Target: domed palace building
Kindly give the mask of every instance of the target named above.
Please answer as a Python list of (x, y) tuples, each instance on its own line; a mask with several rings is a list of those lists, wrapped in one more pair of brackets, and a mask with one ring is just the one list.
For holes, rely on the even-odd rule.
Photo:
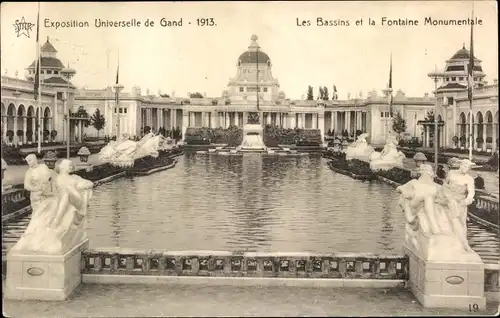
[[(472, 106), (468, 98), (468, 68), (470, 53), (464, 46), (447, 61), (443, 72), (430, 73), (429, 77), (433, 78), (438, 86), (436, 91), (438, 120), (440, 124), (440, 144), (447, 146), (469, 148), (469, 142), (471, 118), (472, 113), (473, 145), (474, 150), (491, 151), (495, 152), (497, 148), (498, 130), (498, 83), (496, 78), (491, 85), (485, 80), (486, 76), (481, 65), (481, 60), (475, 56), (473, 74), (474, 88)], [(428, 147), (431, 143), (429, 136), (429, 124), (424, 125), (424, 142)]]
[(75, 88), (69, 81), (75, 71), (66, 67), (57, 57), (57, 51), (48, 39), (41, 48), (41, 69), (40, 73), (41, 89), (41, 101), (36, 100), (34, 96), (35, 61), (26, 69), (25, 80), (18, 78), (17, 71), (14, 78), (6, 75), (1, 77), (1, 93), (2, 139), (8, 144), (36, 143), (38, 139), (38, 120), (40, 115), (43, 142), (52, 141), (65, 141), (68, 135), (72, 138), (78, 134), (78, 129), (83, 130), (83, 123), (89, 119), (73, 119), (69, 135), (66, 130), (65, 120), (66, 108), (72, 110)]
[[(252, 35), (248, 48), (235, 60), (236, 73), (220, 96), (208, 97), (203, 95), (196, 98), (176, 96), (174, 92), (167, 94), (151, 94), (148, 89), (144, 95), (139, 87), (125, 88), (119, 95), (119, 106), (116, 105), (115, 90), (111, 87), (100, 89), (76, 89), (60, 72), (67, 69), (56, 57), (56, 51), (49, 41), (43, 46), (42, 59), (43, 84), (42, 95), (44, 126), (58, 131), (57, 140), (65, 140), (64, 121), (64, 105), (74, 112), (84, 108), (89, 116), (98, 108), (106, 119), (106, 124), (99, 136), (125, 133), (138, 136), (143, 135), (144, 127), (149, 126), (154, 132), (162, 127), (168, 130), (177, 129), (184, 131), (189, 127), (227, 127), (234, 125), (241, 127), (246, 123), (248, 113), (259, 112), (262, 126), (267, 124), (287, 128), (319, 129), (323, 137), (329, 130), (339, 135), (346, 131), (352, 136), (356, 130), (369, 133), (371, 144), (383, 144), (391, 129), (388, 100), (389, 90), (383, 90), (380, 95), (375, 89), (364, 96), (349, 96), (343, 100), (336, 98), (324, 100), (289, 99), (272, 73), (273, 60), (258, 44), (258, 36)], [(440, 124), (442, 144), (453, 146), (452, 137), (459, 134), (463, 129), (468, 110), (466, 82), (466, 70), (459, 68), (467, 65), (468, 53), (463, 48), (446, 64), (453, 67), (438, 76), (444, 82), (437, 90), (439, 115), (444, 123)], [(33, 98), (33, 65), (27, 69), (29, 79), (23, 80), (2, 75), (2, 136), (6, 139), (6, 131), (32, 128), (36, 102)], [(436, 108), (435, 96), (408, 97), (400, 90), (393, 92), (393, 106), (395, 111), (400, 112), (407, 125), (406, 138), (416, 137), (425, 141), (428, 146), (430, 138), (426, 137), (426, 114)], [(492, 111), (498, 109), (496, 84), (487, 86), (478, 60), (476, 89), (474, 103), (474, 121), (477, 117), (480, 123), (491, 123), (475, 130), (477, 134), (496, 135), (497, 112)], [(81, 120), (70, 132), (70, 139), (78, 135), (97, 136), (97, 132), (92, 126), (84, 127)], [(13, 142), (25, 141), (14, 137)], [(64, 92), (68, 95), (65, 103)]]

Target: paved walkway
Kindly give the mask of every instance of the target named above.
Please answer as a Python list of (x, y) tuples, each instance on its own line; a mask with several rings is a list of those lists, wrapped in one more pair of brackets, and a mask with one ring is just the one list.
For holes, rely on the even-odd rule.
[[(4, 178), (2, 181), (2, 185), (15, 185), (24, 183), (25, 174), (28, 169), (28, 165), (9, 165), (5, 173)], [(98, 164), (100, 163), (99, 159), (98, 154), (91, 154), (88, 159), (88, 163), (93, 164)], [(76, 164), (80, 163), (80, 157), (72, 157), (71, 160)], [(57, 164), (64, 159), (58, 159)]]
[(442, 309), (424, 309), (409, 291), (404, 289), (318, 288), (210, 286), (188, 285), (106, 285), (84, 284), (79, 286), (69, 300), (58, 302), (28, 301), (14, 301), (4, 300), (4, 315), (14, 317), (119, 317), (194, 316), (272, 317), (285, 316), (397, 316), (401, 315), (420, 316), (430, 315), (439, 316), (491, 314), (498, 312), (498, 303), (488, 303), (488, 307), (480, 312), (470, 312), (466, 310)]

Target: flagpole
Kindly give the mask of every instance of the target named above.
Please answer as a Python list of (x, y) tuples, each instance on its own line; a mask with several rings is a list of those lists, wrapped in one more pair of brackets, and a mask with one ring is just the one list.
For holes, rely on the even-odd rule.
[[(474, 62), (473, 39), (473, 24), (471, 24), (470, 45), (470, 55), (468, 69), (468, 89), (470, 113), (469, 141), (469, 160), (472, 161), (473, 155), (473, 100), (474, 78), (473, 79), (474, 72), (473, 67), (474, 69)], [(472, 20), (474, 20), (474, 3), (472, 3)]]
[(438, 108), (437, 87), (438, 80), (437, 73), (437, 68), (435, 64), (435, 75), (434, 79), (435, 87), (435, 93), (434, 93), (436, 98), (435, 101), (436, 102), (434, 114), (434, 159), (435, 171), (437, 174), (438, 164), (438, 152), (439, 148), (438, 146), (439, 138), (438, 117)]
[(389, 94), (389, 119), (387, 119), (385, 120), (386, 126), (386, 139), (388, 138), (390, 134), (389, 131), (390, 127), (389, 127), (392, 122), (392, 115), (393, 117), (392, 110), (392, 105), (393, 101), (392, 92), (392, 52), (390, 55), (390, 71), (389, 86), (388, 90)]
[(38, 88), (37, 104), (38, 112), (38, 145), (37, 150), (38, 154), (41, 154), (41, 146), (42, 130), (41, 132), (42, 126), (42, 118), (41, 114), (42, 110), (41, 93), (41, 57), (39, 37), (40, 21), (40, 2), (38, 2), (37, 28), (37, 41), (36, 45), (37, 51), (37, 68), (36, 72), (38, 72), (37, 84)]

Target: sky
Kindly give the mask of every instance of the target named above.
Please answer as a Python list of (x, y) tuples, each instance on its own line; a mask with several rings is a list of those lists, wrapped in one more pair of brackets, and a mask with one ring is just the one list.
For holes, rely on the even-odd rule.
[[(490, 83), (498, 76), (498, 33), (497, 6), (495, 1), (472, 1), (310, 2), (284, 2), (222, 2), (118, 3), (42, 3), (40, 13), (41, 20), (40, 37), (42, 45), (48, 38), (58, 51), (58, 59), (78, 71), (72, 81), (76, 86), (91, 89), (98, 89), (114, 84), (119, 56), (120, 82), (128, 92), (132, 86), (140, 86), (143, 94), (149, 89), (150, 93), (170, 93), (175, 90), (176, 96), (187, 96), (188, 92), (200, 92), (212, 96), (221, 96), (231, 77), (235, 76), (238, 56), (247, 50), (252, 34), (256, 34), (262, 51), (269, 55), (273, 63), (272, 72), (288, 98), (299, 98), (306, 93), (308, 85), (313, 86), (315, 96), (319, 86), (336, 87), (340, 98), (376, 90), (380, 93), (387, 86), (389, 74), (389, 60), (392, 53), (394, 90), (402, 89), (408, 96), (420, 96), (433, 91), (434, 83), (427, 75), (431, 71), (444, 69), (445, 61), (464, 45), (469, 48), (471, 26), (423, 26), (425, 16), (437, 19), (466, 19), (471, 17), (473, 6), (475, 16), (483, 20), (483, 24), (474, 26), (474, 49), (476, 57), (482, 60), (483, 69)], [(1, 2), (1, 74), (24, 76), (24, 70), (36, 57), (36, 25), (29, 33), (29, 37), (17, 34), (14, 25), (20, 19), (36, 24), (37, 17), (37, 3)], [(96, 28), (94, 19), (109, 20), (135, 20), (143, 22), (141, 27), (123, 28)], [(45, 25), (45, 18), (52, 22), (75, 20), (88, 21), (90, 28), (69, 27), (56, 28)], [(382, 17), (390, 19), (419, 19), (419, 26), (381, 26)], [(351, 26), (316, 26), (318, 16), (325, 20), (348, 19)], [(178, 21), (182, 18), (183, 27), (161, 27), (161, 18)], [(215, 26), (197, 26), (197, 19), (214, 19)], [(310, 20), (312, 26), (297, 26), (297, 20)], [(153, 27), (144, 27), (146, 19), (156, 22)], [(369, 17), (376, 22), (375, 26), (368, 26)], [(363, 18), (363, 26), (356, 26), (355, 22)]]

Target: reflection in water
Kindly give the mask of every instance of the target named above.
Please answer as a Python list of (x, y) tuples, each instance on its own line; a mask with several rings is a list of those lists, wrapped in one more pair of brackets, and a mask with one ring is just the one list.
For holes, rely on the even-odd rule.
[[(319, 156), (295, 157), (268, 157), (255, 154), (245, 154), (241, 156), (198, 156), (188, 153), (179, 158), (177, 166), (173, 169), (142, 177), (121, 179), (101, 186), (95, 190), (88, 225), (88, 231), (91, 247), (105, 247), (118, 246), (130, 248), (173, 250), (218, 250), (304, 252), (389, 252), (401, 253), (404, 236), (404, 216), (397, 207), (397, 195), (393, 188), (385, 184), (362, 182), (332, 172), (326, 165), (326, 160)], [(487, 250), (498, 254), (498, 238), (481, 229), (470, 227), (471, 245), (477, 249), (486, 236), (491, 242)]]

